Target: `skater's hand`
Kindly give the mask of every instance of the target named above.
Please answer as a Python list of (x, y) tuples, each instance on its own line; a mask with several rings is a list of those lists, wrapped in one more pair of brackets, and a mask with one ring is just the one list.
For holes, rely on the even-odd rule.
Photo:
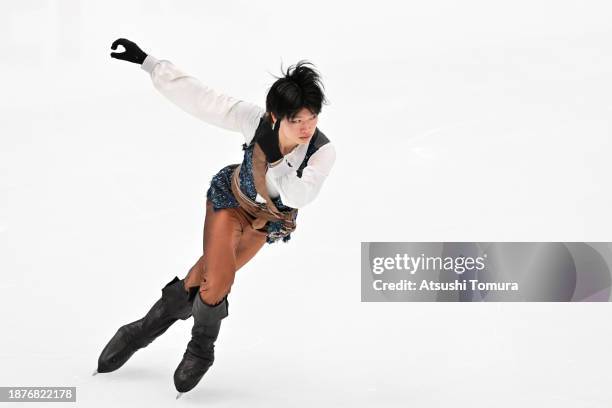
[(117, 53), (118, 52), (113, 52), (109, 55), (113, 58), (123, 60), (141, 65), (144, 61), (147, 56), (147, 54), (140, 49), (135, 43), (129, 40), (123, 38), (119, 38), (112, 43), (111, 48), (116, 51), (118, 45), (125, 47), (125, 52)]
[(256, 136), (257, 140), (256, 142), (261, 148), (265, 155), (268, 162), (273, 163), (283, 158), (283, 156), (280, 150), (279, 143), (279, 136), (280, 120), (276, 120), (273, 127), (269, 126), (269, 122), (266, 126), (263, 126), (263, 130), (259, 131)]

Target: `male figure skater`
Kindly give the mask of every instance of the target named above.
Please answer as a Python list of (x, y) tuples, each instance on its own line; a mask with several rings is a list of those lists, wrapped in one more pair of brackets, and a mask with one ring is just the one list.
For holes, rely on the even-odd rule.
[(306, 61), (300, 61), (274, 82), (266, 96), (266, 108), (219, 93), (183, 72), (167, 60), (158, 60), (142, 51), (134, 42), (122, 38), (112, 42), (111, 49), (124, 46), (125, 52), (112, 52), (110, 57), (138, 64), (149, 74), (156, 89), (163, 95), (186, 112), (210, 124), (242, 133), (244, 157), (242, 163), (225, 166), (212, 178), (207, 194), (203, 239), (203, 253), (182, 280), (175, 277), (162, 288), (162, 295), (143, 318), (120, 327), (99, 356), (97, 373), (107, 373), (118, 369), (138, 350), (148, 345), (179, 319), (185, 320), (194, 315), (192, 337), (174, 374), (174, 382), (179, 396), (195, 387), (214, 362), (214, 344), (218, 336), (222, 319), (228, 316), (228, 297), (236, 272), (251, 259), (265, 243), (287, 242), (295, 229), (298, 210), (312, 202), (320, 191), (335, 162), (335, 149), (326, 136), (317, 128), (318, 116), (326, 100), (318, 72)]

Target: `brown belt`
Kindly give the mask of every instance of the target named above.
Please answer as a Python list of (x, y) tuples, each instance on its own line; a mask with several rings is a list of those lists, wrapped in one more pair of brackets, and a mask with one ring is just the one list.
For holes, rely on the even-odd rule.
[(239, 174), (241, 165), (238, 165), (234, 170), (232, 176), (232, 181), (231, 186), (232, 192), (239, 204), (253, 219), (251, 222), (252, 227), (258, 230), (264, 227), (268, 221), (275, 222), (281, 221), (283, 225), (280, 232), (281, 236), (287, 235), (296, 229), (295, 216), (296, 210), (294, 209), (288, 212), (282, 212), (278, 211), (274, 212), (264, 203), (259, 203), (252, 200), (240, 190)]

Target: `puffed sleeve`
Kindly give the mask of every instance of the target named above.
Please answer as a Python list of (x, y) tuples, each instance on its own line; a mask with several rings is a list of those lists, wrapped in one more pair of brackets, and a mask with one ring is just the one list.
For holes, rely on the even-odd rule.
[(158, 60), (149, 54), (140, 67), (149, 73), (155, 88), (168, 99), (184, 111), (207, 123), (229, 130), (242, 133), (248, 145), (252, 139), (259, 124), (260, 119), (266, 111), (259, 106), (218, 92), (204, 84), (197, 79), (184, 73), (168, 60)]
[(268, 172), (271, 176), (271, 181), (279, 193), (283, 204), (293, 208), (301, 208), (313, 201), (320, 191), (325, 180), (330, 173), (336, 159), (336, 153), (335, 148), (331, 143), (327, 143), (317, 150), (308, 160), (307, 165), (303, 168), (302, 177), (298, 177), (296, 169), (288, 164), (287, 160), (283, 159), (279, 164), (268, 168)]

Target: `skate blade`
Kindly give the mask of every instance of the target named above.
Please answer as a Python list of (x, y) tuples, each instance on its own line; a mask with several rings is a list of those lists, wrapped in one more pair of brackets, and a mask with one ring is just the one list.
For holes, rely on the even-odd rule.
[(92, 373), (92, 376), (94, 376), (98, 374), (98, 370), (97, 369), (93, 371), (95, 372)]
[(179, 392), (176, 397), (176, 401), (177, 400), (184, 394), (181, 392)]

